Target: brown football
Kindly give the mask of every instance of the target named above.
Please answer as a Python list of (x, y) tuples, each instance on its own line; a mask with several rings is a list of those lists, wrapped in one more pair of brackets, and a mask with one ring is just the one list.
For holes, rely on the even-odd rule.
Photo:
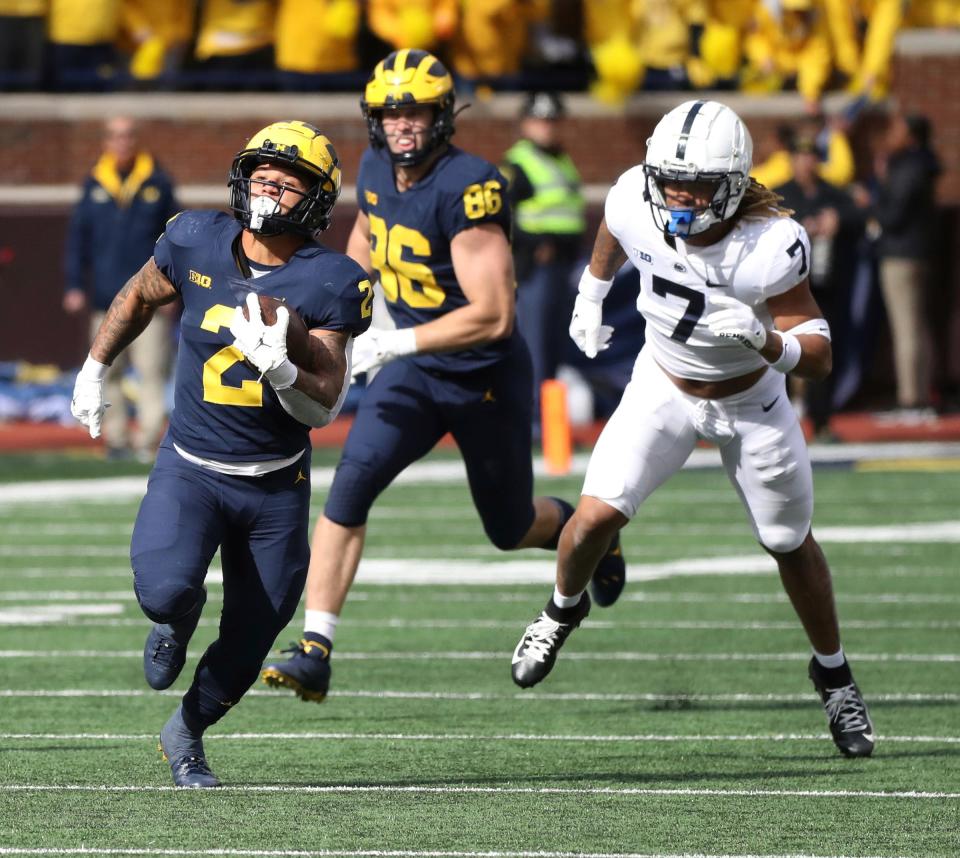
[[(294, 308), (287, 306), (289, 313), (289, 322), (287, 330), (287, 351), (289, 359), (300, 367), (309, 368), (313, 363), (311, 343), (311, 337), (303, 320), (299, 314)], [(261, 294), (258, 297), (263, 320), (266, 325), (273, 325), (277, 318), (277, 308), (286, 303), (283, 299)], [(245, 302), (241, 304), (244, 317), (249, 318), (247, 307)]]

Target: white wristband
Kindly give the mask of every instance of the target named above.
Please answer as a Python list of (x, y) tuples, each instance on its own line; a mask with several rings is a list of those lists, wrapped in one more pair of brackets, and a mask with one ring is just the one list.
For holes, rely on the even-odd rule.
[(298, 367), (287, 358), (277, 367), (264, 373), (264, 375), (274, 389), (278, 391), (287, 389), (293, 386), (298, 376)]
[(782, 341), (782, 351), (778, 359), (769, 365), (774, 369), (785, 374), (793, 370), (799, 362), (802, 351), (799, 341), (794, 334), (787, 332), (777, 331)]
[(607, 296), (613, 284), (614, 279), (604, 280), (598, 278), (591, 274), (588, 264), (585, 268), (581, 276), (578, 287), (579, 293), (588, 299), (597, 303), (601, 303)]
[(109, 369), (109, 365), (101, 363), (88, 354), (88, 355), (79, 373), (87, 378), (90, 378), (98, 381), (103, 379)]
[(417, 353), (417, 344), (415, 331), (415, 327), (400, 328), (390, 333), (396, 356), (402, 356)]

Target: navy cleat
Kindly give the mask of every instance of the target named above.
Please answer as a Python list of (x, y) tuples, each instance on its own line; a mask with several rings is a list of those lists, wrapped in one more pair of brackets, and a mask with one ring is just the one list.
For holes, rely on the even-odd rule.
[(613, 539), (608, 551), (600, 561), (589, 583), (589, 589), (593, 601), (600, 607), (609, 607), (615, 603), (623, 591), (626, 580), (626, 567), (621, 546), (620, 532)]
[(157, 691), (169, 688), (176, 680), (184, 667), (188, 643), (197, 627), (207, 596), (205, 586), (201, 591), (199, 601), (189, 614), (176, 624), (154, 624), (145, 642), (143, 658), (144, 675), (149, 686)]
[(561, 647), (569, 635), (589, 613), (591, 603), (590, 596), (584, 591), (579, 604), (567, 609), (559, 609), (551, 598), (536, 620), (527, 627), (514, 652), (512, 660), (512, 676), (514, 683), (523, 688), (532, 687), (545, 678), (551, 670)]
[(304, 701), (322, 703), (327, 695), (331, 676), (330, 655), (332, 648), (331, 642), (325, 637), (318, 635), (314, 637), (306, 637), (281, 652), (293, 654), (287, 661), (268, 664), (261, 673), (262, 681), (269, 686), (277, 688), (284, 687), (288, 688)]
[(872, 754), (876, 739), (872, 722), (861, 694), (853, 679), (849, 666), (846, 662), (839, 668), (831, 669), (823, 667), (814, 656), (809, 663), (808, 674), (823, 703), (833, 740), (838, 749), (847, 757), (866, 757)]
[(218, 787), (222, 784), (212, 772), (206, 759), (203, 747), (201, 735), (189, 730), (183, 719), (182, 709), (178, 708), (161, 730), (159, 748), (164, 760), (169, 763), (175, 787), (185, 788), (209, 788)]

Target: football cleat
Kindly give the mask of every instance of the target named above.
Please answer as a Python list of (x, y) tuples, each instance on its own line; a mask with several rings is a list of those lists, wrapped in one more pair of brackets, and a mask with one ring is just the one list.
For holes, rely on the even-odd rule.
[(512, 676), (514, 683), (524, 688), (532, 687), (544, 679), (551, 670), (561, 647), (569, 635), (589, 613), (591, 601), (589, 595), (584, 592), (579, 603), (568, 609), (559, 609), (551, 598), (536, 620), (527, 627), (514, 652), (512, 660)]
[(221, 786), (221, 782), (212, 772), (206, 759), (201, 737), (188, 732), (179, 708), (161, 731), (158, 749), (164, 761), (169, 762), (175, 786), (185, 788), (209, 788)]
[(839, 750), (848, 757), (864, 757), (872, 755), (875, 743), (875, 732), (866, 706), (846, 661), (841, 668), (829, 669), (824, 667), (813, 657), (809, 663), (808, 674), (823, 703), (833, 740)]
[(620, 533), (618, 532), (612, 541), (608, 551), (600, 561), (589, 583), (590, 594), (594, 603), (601, 607), (609, 607), (615, 603), (624, 589), (626, 578), (626, 567), (621, 545)]
[(261, 673), (262, 681), (270, 687), (287, 687), (305, 702), (310, 701), (320, 703), (325, 699), (329, 687), (331, 675), (330, 656), (332, 646), (325, 637), (321, 640), (304, 638), (281, 652), (293, 654), (287, 661), (268, 664)]
[(157, 691), (169, 688), (178, 677), (185, 664), (188, 643), (197, 627), (207, 595), (205, 586), (196, 605), (186, 617), (176, 624), (155, 624), (148, 635), (145, 643), (143, 657), (144, 675), (149, 686)]

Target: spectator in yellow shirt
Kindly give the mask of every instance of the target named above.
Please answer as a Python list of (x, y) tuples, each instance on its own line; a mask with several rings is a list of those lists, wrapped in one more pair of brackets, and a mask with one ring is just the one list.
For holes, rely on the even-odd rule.
[[(892, 58), (896, 34), (903, 24), (904, 0), (823, 0), (827, 16), (829, 33), (836, 66), (848, 79), (848, 91), (857, 95), (865, 95), (871, 100), (878, 100), (884, 97), (889, 89)], [(862, 45), (858, 35), (861, 29), (865, 29)]]
[(122, 42), (130, 56), (129, 69), (131, 76), (136, 80), (156, 82), (160, 78), (169, 78), (179, 69), (193, 33), (195, 0), (166, 0), (162, 5), (154, 0), (122, 0), (120, 14)]
[(367, 0), (367, 22), (372, 33), (384, 42), (396, 49), (408, 48), (412, 49), (435, 50), (453, 37), (458, 25), (461, 5), (468, 7), (474, 4), (467, 2), (462, 4), (454, 0)]
[(102, 91), (114, 87), (118, 64), (115, 46), (119, 35), (120, 0), (50, 0), (48, 26), (51, 88), (62, 91)]
[(702, 28), (706, 15), (704, 0), (585, 0), (583, 5), (586, 38), (597, 77), (592, 93), (600, 100), (615, 103), (623, 100), (635, 89), (641, 86), (649, 90), (672, 90), (707, 87), (714, 83), (714, 74), (691, 50), (692, 26)]
[(202, 5), (194, 57), (199, 86), (209, 89), (230, 88), (260, 88), (274, 83), (274, 45), (276, 6), (275, 0), (206, 0)]
[(806, 110), (811, 113), (818, 112), (821, 95), (832, 73), (832, 63), (828, 30), (822, 8), (816, 0), (780, 0), (780, 15), (775, 15), (765, 4), (760, 3), (755, 7), (754, 28), (747, 38), (745, 45), (747, 64), (742, 76), (742, 90), (752, 93), (774, 92), (795, 87), (804, 98)]
[(462, 0), (460, 14), (460, 25), (451, 42), (449, 54), (453, 68), (469, 88), (486, 85), (498, 78), (514, 76), (520, 72), (527, 47), (530, 25), (547, 19), (550, 11), (550, 0)]
[(706, 0), (706, 16), (700, 37), (698, 54), (712, 77), (722, 84), (732, 84), (737, 81), (743, 61), (743, 45), (752, 26), (758, 0)]
[(361, 18), (361, 3), (357, 0), (280, 0), (277, 16), (275, 49), (279, 83), (283, 89), (300, 91), (329, 88), (353, 89), (363, 85), (365, 79), (358, 79), (359, 62), (357, 48), (357, 39)]
[(47, 7), (47, 0), (0, 0), (0, 90), (39, 89), (42, 81)]

